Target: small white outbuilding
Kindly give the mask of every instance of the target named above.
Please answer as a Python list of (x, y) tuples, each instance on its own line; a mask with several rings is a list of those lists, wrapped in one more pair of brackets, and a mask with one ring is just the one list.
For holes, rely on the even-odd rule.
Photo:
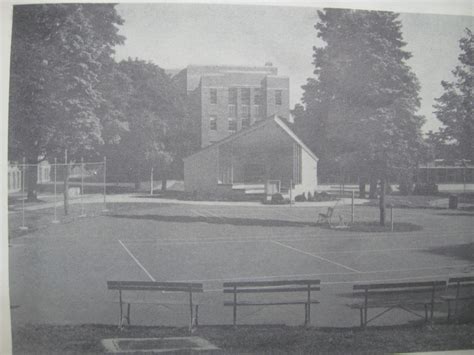
[(283, 120), (276, 116), (258, 122), (253, 125), (200, 150), (184, 159), (184, 179), (185, 191), (197, 194), (207, 194), (217, 196), (238, 196), (238, 194), (259, 194), (279, 192), (286, 194), (296, 195), (309, 192), (314, 193), (317, 187), (317, 167), (318, 159), (311, 151), (296, 135)]

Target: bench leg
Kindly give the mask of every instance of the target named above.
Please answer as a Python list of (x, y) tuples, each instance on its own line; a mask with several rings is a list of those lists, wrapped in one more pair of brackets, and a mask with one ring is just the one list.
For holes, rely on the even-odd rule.
[(236, 288), (234, 285), (234, 291), (233, 296), (234, 294), (233, 301), (233, 324), (234, 328), (236, 326), (237, 310), (237, 297)]
[(119, 328), (122, 329), (123, 327), (123, 312), (122, 295), (121, 290), (119, 290), (119, 301), (120, 311), (119, 324)]
[(447, 303), (448, 310), (447, 314), (448, 312), (447, 316), (447, 320), (449, 323), (451, 316), (450, 318), (451, 314), (450, 315), (451, 311), (451, 305), (450, 307), (451, 303), (449, 299), (448, 298)]
[(363, 312), (363, 308), (359, 308), (360, 312), (360, 325), (362, 329), (364, 326)]
[(129, 302), (127, 305), (127, 322), (129, 326), (131, 324), (130, 317), (130, 313), (131, 305)]
[(198, 312), (199, 306), (197, 305), (195, 305), (195, 321), (194, 323), (196, 327), (199, 325), (198, 318)]
[(309, 326), (311, 323), (311, 308), (310, 303), (306, 303), (305, 306), (305, 326)]

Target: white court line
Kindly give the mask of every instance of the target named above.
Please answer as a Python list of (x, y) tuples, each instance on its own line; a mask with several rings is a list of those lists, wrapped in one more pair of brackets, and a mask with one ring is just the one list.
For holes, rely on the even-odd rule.
[[(436, 275), (431, 275), (400, 278), (381, 279), (375, 280), (361, 280), (351, 281), (329, 282), (325, 282), (323, 281), (319, 284), (324, 285), (333, 285), (345, 284), (368, 283), (373, 283), (377, 282), (378, 283), (400, 281), (405, 281), (423, 279), (427, 279), (436, 278), (434, 279), (447, 278), (461, 276), (465, 276), (465, 273), (448, 273), (450, 274)], [(220, 288), (216, 289), (204, 289), (204, 293), (211, 292), (222, 292), (224, 288)], [(235, 279), (236, 280), (249, 280), (253, 281), (254, 279), (250, 279)], [(235, 280), (233, 279), (225, 279), (221, 281), (230, 281)], [(191, 282), (189, 281), (179, 281), (179, 280), (175, 282)], [(200, 280), (201, 282), (205, 282), (207, 280)], [(256, 278), (255, 281), (260, 281)]]
[(223, 219), (226, 217), (222, 215), (218, 215), (206, 209), (203, 209), (204, 212), (208, 214), (212, 217), (214, 217), (219, 219)]
[[(210, 282), (237, 281), (241, 280), (254, 281), (260, 281), (293, 277), (314, 277), (319, 276), (342, 275), (354, 275), (354, 272), (347, 273), (328, 273), (306, 274), (279, 275), (273, 276), (264, 276), (252, 278), (246, 277), (227, 278), (209, 279), (173, 280), (176, 282), (199, 282), (203, 283)], [(336, 284), (350, 284), (359, 283), (382, 282), (422, 279), (427, 278), (437, 278), (459, 276), (470, 274), (465, 272), (450, 272), (452, 273), (418, 276), (413, 276), (402, 278), (376, 279), (372, 280), (337, 281), (332, 282), (330, 281), (323, 281), (320, 283), (329, 285)], [(398, 270), (387, 270), (385, 271), (361, 272), (361, 274), (378, 273), (384, 273)], [(222, 291), (222, 289), (208, 289), (204, 292), (213, 292)], [(459, 265), (459, 267), (468, 266), (474, 266), (474, 264), (470, 264), (466, 265)], [(441, 267), (444, 268), (452, 268), (450, 267)]]
[(147, 270), (139, 261), (124, 244), (121, 240), (118, 240), (121, 245), (130, 256), (135, 262), (146, 274), (151, 280), (151, 281), (156, 282), (156, 281), (153, 277)]
[[(163, 241), (165, 242), (151, 241), (146, 242), (138, 241), (126, 241), (127, 244), (133, 243), (138, 244), (144, 243), (145, 244), (153, 244), (157, 246), (162, 245), (176, 245), (199, 244), (210, 244), (233, 243), (262, 243), (275, 240), (270, 237), (268, 238), (258, 238), (230, 239), (221, 238), (219, 239), (187, 240), (177, 241)], [(412, 251), (417, 251), (430, 250), (432, 247), (425, 247), (421, 248), (405, 248), (383, 249), (365, 250), (361, 249), (357, 250), (331, 251), (322, 251), (318, 254), (359, 254), (382, 253), (389, 252)], [(294, 239), (280, 239), (279, 242), (290, 242), (295, 241)], [(445, 247), (450, 245), (438, 245), (439, 248)]]
[(290, 246), (277, 241), (271, 240), (270, 241), (270, 242), (295, 251), (316, 258), (339, 266), (356, 273), (360, 273), (361, 271), (352, 268), (336, 262), (330, 260), (322, 257), (318, 255), (313, 254)]
[(197, 210), (191, 210), (191, 212), (195, 214), (197, 216), (206, 218), (209, 217), (205, 215), (196, 211)]

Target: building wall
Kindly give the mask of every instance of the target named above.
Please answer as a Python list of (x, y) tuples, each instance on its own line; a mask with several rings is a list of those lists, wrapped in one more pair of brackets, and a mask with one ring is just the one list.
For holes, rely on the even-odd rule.
[(318, 182), (317, 177), (317, 162), (302, 148), (301, 160), (302, 168), (301, 170), (302, 176), (301, 184), (295, 185), (294, 195), (298, 195), (304, 193), (310, 192), (313, 194), (317, 187)]
[(184, 183), (185, 191), (190, 192), (196, 191), (200, 193), (212, 193), (214, 190), (218, 182), (217, 178), (218, 176), (218, 159), (219, 159), (217, 146), (216, 148), (211, 148), (207, 150), (189, 157), (184, 160)]
[[(289, 78), (285, 77), (267, 76), (263, 82), (263, 91), (265, 94), (265, 107), (266, 111), (265, 113), (266, 117), (276, 115), (288, 121), (290, 116), (289, 103)], [(281, 105), (276, 102), (277, 90), (281, 92)]]
[[(239, 130), (271, 115), (276, 114), (289, 121), (289, 78), (278, 76), (278, 69), (272, 66), (256, 67), (224, 66), (188, 66), (187, 68), (174, 76), (173, 80), (177, 86), (187, 93), (192, 120), (197, 124), (193, 126), (199, 138), (201, 148), (221, 140)], [(229, 88), (237, 88), (237, 104), (232, 112), (235, 113), (235, 130), (229, 130), (230, 109)], [(250, 89), (250, 99), (248, 105), (243, 103), (243, 92)], [(210, 103), (211, 89), (217, 93), (217, 103)], [(276, 104), (275, 96), (278, 89), (281, 94), (281, 104)], [(211, 129), (210, 118), (215, 117), (217, 125), (217, 129)], [(260, 102), (255, 101), (260, 96)]]

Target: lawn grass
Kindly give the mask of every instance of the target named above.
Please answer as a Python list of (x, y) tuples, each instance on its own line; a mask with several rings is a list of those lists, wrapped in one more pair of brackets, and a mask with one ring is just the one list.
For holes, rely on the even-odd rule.
[[(344, 353), (374, 353), (454, 350), (474, 348), (474, 324), (462, 324), (410, 325), (391, 327), (373, 327), (363, 330), (359, 328), (315, 328), (293, 327), (280, 325), (274, 326), (240, 326), (235, 329), (231, 326), (206, 326), (198, 328), (193, 335), (206, 339), (221, 349), (220, 353), (245, 354), (263, 354), (296, 353), (301, 354), (333, 352)], [(99, 340), (106, 338), (133, 338), (190, 336), (188, 328), (160, 327), (148, 327), (132, 326), (121, 331), (114, 325), (80, 325), (76, 326), (44, 325), (27, 325), (13, 331), (13, 354), (56, 354), (73, 353), (90, 354), (104, 352)]]

